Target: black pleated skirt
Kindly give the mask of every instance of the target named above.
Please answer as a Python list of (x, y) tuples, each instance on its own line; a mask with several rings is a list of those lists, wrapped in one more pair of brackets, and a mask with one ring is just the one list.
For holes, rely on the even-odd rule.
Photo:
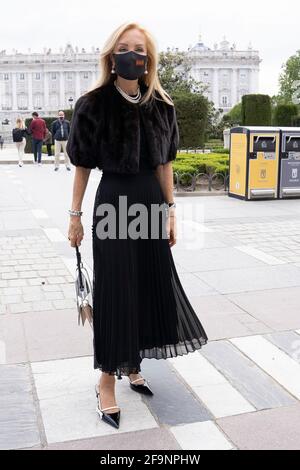
[[(103, 204), (108, 204), (114, 206), (117, 221), (119, 216), (119, 196), (126, 196), (127, 206), (137, 203), (142, 203), (150, 210), (152, 204), (162, 204), (164, 199), (160, 184), (153, 170), (144, 168), (137, 174), (123, 174), (104, 172), (96, 192), (93, 216), (93, 257), (94, 367), (112, 375), (127, 375), (141, 371), (141, 362), (143, 358), (165, 359), (183, 355), (201, 348), (209, 340), (184, 291), (177, 273), (169, 243), (164, 231), (165, 224), (162, 217), (160, 236), (155, 238), (123, 238), (118, 235), (118, 222), (115, 239), (111, 235), (106, 238), (97, 235), (97, 223), (103, 224), (103, 218), (107, 216), (107, 212), (98, 213), (97, 208)], [(128, 216), (128, 225), (135, 217)], [(151, 217), (149, 217), (149, 234), (151, 227)]]

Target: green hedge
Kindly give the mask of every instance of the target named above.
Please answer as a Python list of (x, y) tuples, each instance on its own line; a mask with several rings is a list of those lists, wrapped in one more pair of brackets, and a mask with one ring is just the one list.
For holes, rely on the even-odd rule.
[(261, 94), (250, 94), (242, 96), (242, 125), (253, 126), (270, 126), (272, 121), (272, 107), (271, 100), (270, 96)]
[(199, 173), (203, 173), (210, 174), (218, 172), (224, 174), (222, 175), (228, 174), (229, 168), (229, 155), (224, 153), (224, 154), (219, 153), (201, 154), (190, 154), (178, 153), (173, 163), (173, 171), (179, 174), (188, 173), (193, 175)]
[(300, 116), (296, 116), (292, 118), (292, 126), (299, 127), (300, 127)]
[(274, 108), (273, 115), (273, 125), (278, 126), (292, 126), (293, 124), (293, 118), (297, 117), (298, 112), (298, 108), (296, 104), (279, 104)]

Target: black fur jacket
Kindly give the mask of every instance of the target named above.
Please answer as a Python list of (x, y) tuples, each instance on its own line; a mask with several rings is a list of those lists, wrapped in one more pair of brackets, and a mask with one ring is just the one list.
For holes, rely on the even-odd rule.
[[(179, 142), (179, 134), (175, 108), (164, 101), (153, 99), (142, 105), (129, 102), (120, 94), (112, 81), (107, 84), (97, 88), (81, 96), (76, 102), (71, 123), (70, 135), (67, 144), (67, 151), (71, 161), (76, 166), (81, 166), (87, 168), (96, 168), (119, 173), (137, 173), (139, 169), (140, 135), (140, 119), (143, 119), (150, 163), (154, 167), (175, 159)], [(140, 86), (142, 94), (146, 91), (147, 86), (141, 81)], [(159, 96), (158, 91), (155, 96)]]

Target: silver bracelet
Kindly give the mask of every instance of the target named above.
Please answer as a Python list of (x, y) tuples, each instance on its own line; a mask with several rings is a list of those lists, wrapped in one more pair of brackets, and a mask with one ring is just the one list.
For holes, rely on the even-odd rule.
[(84, 213), (82, 211), (74, 210), (68, 210), (69, 214), (72, 215), (76, 216), (80, 216)]

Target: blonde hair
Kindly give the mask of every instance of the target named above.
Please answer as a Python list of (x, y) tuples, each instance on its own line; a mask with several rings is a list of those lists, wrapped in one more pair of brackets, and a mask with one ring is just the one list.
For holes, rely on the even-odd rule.
[(24, 120), (20, 117), (16, 119), (16, 128), (23, 129), (25, 129), (25, 125)]
[(155, 40), (151, 33), (148, 31), (138, 23), (134, 22), (126, 22), (113, 31), (106, 41), (101, 51), (99, 61), (100, 77), (88, 92), (107, 84), (115, 80), (116, 75), (111, 73), (112, 65), (111, 56), (120, 37), (127, 31), (133, 29), (137, 29), (144, 34), (146, 41), (147, 53), (148, 57), (147, 66), (148, 74), (145, 74), (138, 79), (139, 83), (143, 82), (148, 88), (141, 100), (140, 103), (146, 103), (149, 99), (154, 98), (159, 99), (155, 92), (158, 91), (164, 101), (173, 106), (174, 104), (170, 96), (163, 88), (160, 82), (157, 71), (158, 61), (158, 54)]

